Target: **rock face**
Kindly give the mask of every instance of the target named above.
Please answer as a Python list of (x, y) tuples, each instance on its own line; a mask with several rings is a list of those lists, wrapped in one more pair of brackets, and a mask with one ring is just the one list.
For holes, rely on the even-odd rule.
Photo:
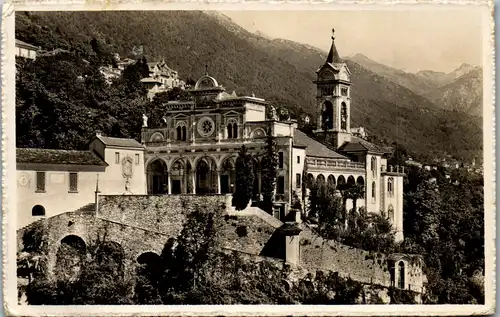
[[(482, 116), (483, 90), (483, 83), (482, 68), (476, 67), (469, 72), (464, 74), (445, 86), (440, 87), (429, 92), (426, 97), (442, 108), (447, 110), (463, 112), (476, 116)], [(469, 68), (461, 67), (453, 73), (460, 74)]]

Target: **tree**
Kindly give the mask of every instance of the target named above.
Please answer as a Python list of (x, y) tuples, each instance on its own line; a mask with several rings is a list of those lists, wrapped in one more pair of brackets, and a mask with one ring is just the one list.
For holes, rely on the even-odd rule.
[(254, 168), (254, 164), (252, 155), (248, 152), (247, 148), (243, 145), (240, 149), (236, 163), (236, 186), (235, 191), (233, 195), (233, 204), (237, 210), (242, 210), (246, 208), (253, 195), (253, 189), (255, 177)]
[(266, 145), (264, 149), (262, 160), (262, 185), (263, 205), (263, 209), (269, 213), (272, 213), (276, 183), (278, 162), (277, 143), (275, 137), (271, 134), (271, 129), (268, 130), (266, 141)]

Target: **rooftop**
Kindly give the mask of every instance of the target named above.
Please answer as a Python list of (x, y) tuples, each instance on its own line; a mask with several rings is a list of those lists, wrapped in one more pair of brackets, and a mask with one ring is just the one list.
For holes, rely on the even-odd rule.
[(36, 46), (29, 44), (20, 40), (16, 39), (16, 46), (22, 46), (20, 47), (30, 48), (34, 50), (39, 50), (40, 48)]
[(118, 147), (139, 148), (144, 148), (144, 146), (140, 143), (134, 139), (124, 138), (107, 137), (99, 135), (95, 136), (107, 146), (114, 147)]
[(372, 152), (386, 154), (392, 153), (392, 149), (385, 147), (379, 146), (357, 137), (353, 136), (352, 135), (351, 141), (341, 146), (339, 150), (343, 151), (344, 152)]
[(33, 148), (16, 148), (16, 159), (17, 163), (53, 164), (76, 165), (88, 165), (107, 166), (108, 164), (102, 160), (96, 155), (89, 151), (61, 150)]
[(306, 156), (311, 157), (333, 158), (336, 159), (348, 159), (348, 158), (330, 149), (325, 145), (313, 139), (308, 136), (303, 132), (297, 129), (294, 129), (294, 145), (302, 147), (306, 147)]

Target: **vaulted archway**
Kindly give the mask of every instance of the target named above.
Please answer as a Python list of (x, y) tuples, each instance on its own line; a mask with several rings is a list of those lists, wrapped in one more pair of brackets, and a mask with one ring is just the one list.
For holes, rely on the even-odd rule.
[(166, 163), (161, 159), (156, 159), (149, 163), (147, 167), (147, 173), (148, 193), (153, 195), (158, 194), (166, 194), (168, 191), (168, 169)]

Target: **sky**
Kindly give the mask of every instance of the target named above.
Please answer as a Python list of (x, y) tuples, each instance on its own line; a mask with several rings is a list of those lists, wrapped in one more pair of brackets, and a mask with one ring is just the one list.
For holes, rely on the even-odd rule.
[(467, 10), (456, 9), (410, 10), (367, 10), (335, 11), (331, 10), (301, 11), (222, 11), (236, 23), (252, 32), (259, 31), (272, 38), (282, 38), (312, 45), (326, 51), (330, 49), (332, 29), (335, 28), (335, 43), (340, 55), (345, 57), (360, 53), (380, 63), (410, 72), (416, 72), (420, 70), (429, 70), (451, 72), (463, 63), (481, 67), (483, 58), (482, 52), (484, 29), (484, 11), (476, 10), (468, 6)]

